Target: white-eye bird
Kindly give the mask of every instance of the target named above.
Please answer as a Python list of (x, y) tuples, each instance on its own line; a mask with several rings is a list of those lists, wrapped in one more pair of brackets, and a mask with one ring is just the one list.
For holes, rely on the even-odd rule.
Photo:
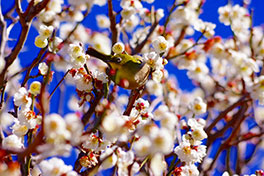
[(109, 66), (107, 73), (111, 80), (116, 84), (126, 89), (135, 89), (140, 87), (143, 86), (148, 78), (150, 71), (150, 66), (144, 62), (143, 62), (141, 57), (139, 56), (132, 56), (128, 54), (123, 54), (107, 55), (100, 52), (91, 47), (89, 47), (86, 52), (86, 53), (103, 61)]

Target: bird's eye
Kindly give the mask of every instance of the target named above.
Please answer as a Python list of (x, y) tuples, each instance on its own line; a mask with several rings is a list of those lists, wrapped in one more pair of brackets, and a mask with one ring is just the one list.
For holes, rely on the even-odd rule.
[(120, 63), (122, 60), (122, 58), (118, 57), (114, 60), (118, 63)]

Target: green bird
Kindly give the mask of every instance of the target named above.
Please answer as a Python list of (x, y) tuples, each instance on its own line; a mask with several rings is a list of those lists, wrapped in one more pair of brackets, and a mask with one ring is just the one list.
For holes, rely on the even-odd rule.
[(142, 58), (139, 56), (132, 56), (128, 54), (123, 54), (107, 55), (100, 52), (91, 47), (89, 47), (86, 52), (86, 53), (103, 61), (109, 66), (107, 73), (111, 80), (116, 84), (126, 89), (135, 89), (140, 87), (144, 85), (147, 80), (151, 70), (149, 65), (142, 61)]

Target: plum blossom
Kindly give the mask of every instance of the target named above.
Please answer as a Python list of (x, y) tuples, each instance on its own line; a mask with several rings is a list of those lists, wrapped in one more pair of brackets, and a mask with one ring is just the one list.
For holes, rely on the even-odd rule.
[(164, 37), (160, 36), (158, 37), (154, 40), (152, 44), (154, 48), (157, 53), (161, 53), (166, 52), (166, 51), (168, 48), (168, 43)]
[(15, 93), (14, 98), (14, 104), (17, 106), (21, 106), (27, 108), (29, 108), (31, 105), (32, 101), (33, 100), (29, 97), (28, 92), (24, 87), (22, 87), (17, 91), (19, 92)]
[(22, 149), (24, 146), (22, 142), (22, 138), (21, 138), (14, 134), (13, 134), (11, 135), (10, 135), (3, 139), (2, 143), (2, 147), (5, 149), (14, 150)]
[(109, 28), (110, 26), (110, 21), (108, 17), (104, 15), (97, 15), (96, 17), (97, 25), (101, 28)]
[(44, 62), (43, 62), (39, 64), (38, 68), (41, 75), (46, 75), (48, 71), (48, 67), (46, 63)]
[(122, 42), (118, 42), (114, 44), (112, 48), (112, 51), (117, 54), (121, 54), (124, 50), (125, 48), (123, 43)]
[(197, 115), (204, 114), (206, 111), (207, 106), (206, 103), (204, 103), (201, 97), (198, 97), (194, 99), (193, 102), (190, 103), (189, 107), (192, 112)]
[(74, 171), (73, 170), (72, 166), (65, 165), (63, 161), (63, 160), (54, 157), (48, 160), (43, 160), (43, 161), (39, 163), (39, 167), (42, 172), (41, 172), (43, 176), (52, 176), (63, 175), (63, 174), (71, 176), (77, 176), (78, 174)]
[(65, 141), (70, 139), (71, 135), (71, 133), (67, 130), (67, 126), (65, 121), (60, 115), (56, 114), (49, 114), (45, 119), (45, 134), (47, 137), (47, 142), (52, 143), (64, 143)]
[(41, 90), (41, 83), (39, 81), (35, 81), (30, 84), (29, 92), (35, 96), (39, 94)]

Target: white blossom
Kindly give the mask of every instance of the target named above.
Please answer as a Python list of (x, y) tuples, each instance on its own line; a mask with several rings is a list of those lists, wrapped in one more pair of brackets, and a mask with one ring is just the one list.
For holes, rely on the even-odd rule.
[(158, 37), (154, 40), (152, 44), (154, 48), (157, 53), (161, 53), (165, 52), (168, 48), (168, 41), (162, 36), (160, 36)]
[(32, 101), (33, 100), (29, 97), (28, 92), (24, 87), (23, 87), (19, 88), (19, 89), (17, 93), (15, 93), (14, 98), (14, 104), (19, 107), (20, 106), (27, 108), (29, 108), (31, 105)]
[(45, 119), (44, 124), (45, 122), (44, 128), (45, 126), (45, 134), (47, 138), (47, 142), (52, 143), (62, 143), (66, 140), (70, 139), (71, 135), (71, 133), (67, 130), (67, 126), (65, 121), (60, 115), (56, 114), (51, 114), (45, 117)]
[(44, 160), (39, 163), (40, 171), (41, 169), (41, 174), (44, 176), (56, 176), (65, 174), (71, 176), (75, 176), (79, 175), (74, 171), (71, 169), (73, 169), (72, 166), (69, 166), (65, 165), (62, 159), (56, 158), (55, 157), (48, 160)]
[(41, 37), (48, 38), (51, 36), (54, 29), (53, 26), (40, 25), (39, 29), (39, 33)]
[(122, 42), (118, 42), (113, 45), (112, 50), (114, 53), (119, 54), (123, 53), (123, 52), (125, 48), (124, 44)]
[(14, 134), (10, 135), (3, 139), (2, 143), (2, 147), (5, 149), (14, 150), (22, 149), (24, 145), (23, 146), (22, 140), (23, 139), (19, 137)]
[(151, 149), (152, 143), (148, 137), (144, 136), (142, 137), (137, 141), (133, 144), (133, 148), (138, 156), (144, 156), (148, 155), (151, 151)]
[(101, 28), (109, 28), (110, 26), (110, 21), (108, 17), (104, 15), (97, 15), (96, 17), (97, 25)]
[(48, 45), (48, 41), (47, 38), (39, 35), (39, 37), (38, 35), (35, 39), (35, 45), (40, 48), (44, 48)]
[(48, 67), (46, 63), (45, 62), (41, 62), (38, 67), (39, 71), (41, 75), (46, 75), (48, 71)]
[(203, 102), (203, 101), (201, 97), (197, 97), (193, 100), (194, 101), (190, 103), (189, 107), (192, 112), (197, 115), (203, 114), (206, 113), (207, 104)]
[(41, 88), (41, 83), (38, 81), (33, 81), (30, 85), (29, 92), (35, 96), (39, 94), (40, 94)]

